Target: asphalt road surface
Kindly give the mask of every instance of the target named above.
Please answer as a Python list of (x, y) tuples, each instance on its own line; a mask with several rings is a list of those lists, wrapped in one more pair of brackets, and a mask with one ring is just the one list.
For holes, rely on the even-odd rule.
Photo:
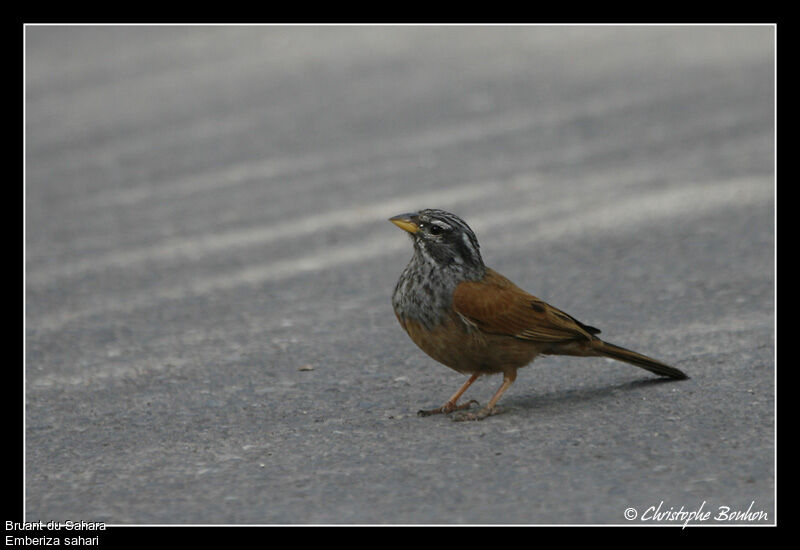
[[(406, 27), (74, 27), (26, 27), (25, 519), (102, 521), (114, 524), (681, 524), (658, 513), (699, 510), (715, 512), (701, 524), (775, 522), (775, 440), (775, 32), (772, 26), (696, 27)], [(464, 216), (478, 235), (486, 262), (538, 297), (601, 329), (606, 339), (672, 363), (692, 376), (689, 381), (665, 381), (632, 366), (603, 359), (549, 357), (525, 368), (501, 402), (506, 412), (479, 422), (458, 423), (445, 416), (419, 418), (415, 411), (442, 404), (465, 379), (418, 351), (397, 323), (390, 305), (391, 290), (411, 254), (410, 240), (386, 218), (426, 206), (446, 209)], [(466, 396), (485, 403), (501, 381), (495, 376), (477, 381)]]

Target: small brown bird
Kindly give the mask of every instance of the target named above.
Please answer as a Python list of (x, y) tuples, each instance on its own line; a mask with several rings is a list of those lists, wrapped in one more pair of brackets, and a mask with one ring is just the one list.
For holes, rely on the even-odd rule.
[(476, 413), (459, 413), (453, 420), (480, 420), (497, 412), (496, 403), (515, 380), (517, 371), (539, 355), (603, 356), (630, 363), (659, 375), (677, 379), (688, 378), (681, 370), (636, 352), (605, 342), (596, 336), (601, 330), (585, 324), (519, 288), (512, 282), (483, 263), (477, 239), (468, 225), (456, 215), (435, 208), (393, 217), (388, 220), (409, 233), (413, 241), (414, 255), (404, 270), (394, 290), (392, 301), (396, 316), (415, 344), (435, 360), (470, 377), (442, 407), (418, 411), (421, 416), (467, 409), (475, 400), (459, 404), (458, 399), (480, 375), (503, 373), (503, 382), (486, 406)]

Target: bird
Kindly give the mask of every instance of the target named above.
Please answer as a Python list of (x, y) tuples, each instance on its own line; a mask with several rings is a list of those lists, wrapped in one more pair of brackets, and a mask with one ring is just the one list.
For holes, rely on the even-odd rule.
[[(402, 272), (392, 295), (393, 309), (400, 324), (414, 343), (432, 359), (470, 378), (441, 406), (417, 412), (421, 416), (456, 413), (451, 418), (456, 421), (484, 419), (503, 411), (496, 403), (515, 381), (518, 369), (529, 364), (539, 355), (558, 355), (611, 358), (637, 366), (660, 376), (687, 380), (687, 375), (679, 369), (647, 356), (605, 341), (598, 337), (600, 330), (584, 323), (520, 288), (506, 277), (484, 264), (476, 236), (467, 223), (457, 215), (440, 209), (425, 209), (392, 217), (388, 220), (408, 233), (413, 241), (413, 256)], [(502, 374), (504, 380), (486, 405), (476, 412), (467, 411), (477, 400), (458, 403), (464, 393), (481, 375)]]

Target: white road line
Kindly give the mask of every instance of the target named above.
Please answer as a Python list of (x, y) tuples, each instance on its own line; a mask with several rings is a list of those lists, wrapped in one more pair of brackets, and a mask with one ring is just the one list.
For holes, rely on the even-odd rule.
[(92, 272), (100, 272), (108, 268), (126, 268), (138, 263), (152, 263), (178, 260), (195, 259), (234, 247), (243, 247), (263, 245), (289, 238), (296, 238), (319, 232), (360, 226), (417, 208), (422, 204), (454, 204), (478, 200), (497, 192), (502, 183), (494, 182), (481, 182), (413, 196), (414, 198), (397, 198), (362, 204), (349, 208), (316, 214), (252, 228), (238, 229), (214, 234), (168, 239), (154, 245), (146, 245), (65, 263), (49, 268), (27, 271), (27, 283), (32, 288), (56, 284), (61, 280), (77, 277)]
[[(774, 201), (772, 178), (743, 178), (734, 180), (674, 187), (609, 203), (597, 203), (597, 196), (572, 195), (564, 200), (569, 202), (569, 211), (561, 212), (556, 219), (537, 226), (535, 232), (515, 240), (515, 245), (524, 246), (530, 243), (546, 243), (561, 239), (580, 238), (585, 235), (611, 234), (629, 231), (659, 221), (695, 219), (716, 211), (738, 206), (748, 206)], [(193, 296), (205, 295), (242, 286), (254, 286), (286, 279), (303, 273), (318, 272), (361, 261), (366, 261), (408, 250), (408, 240), (399, 235), (388, 232), (344, 245), (323, 248), (299, 257), (257, 264), (208, 277), (187, 280), (185, 284), (165, 288), (143, 289), (131, 297), (120, 299), (101, 295), (92, 303), (46, 314), (33, 325), (28, 318), (28, 328), (40, 333), (58, 330), (73, 322), (89, 316), (125, 313)], [(524, 204), (512, 211), (488, 212), (471, 218), (470, 223), (480, 235), (495, 228), (506, 230), (507, 225), (541, 217), (553, 204)], [(373, 219), (382, 218), (408, 207), (413, 208), (425, 203), (416, 196), (413, 201), (398, 198), (354, 217), (362, 224), (365, 216)], [(341, 212), (327, 213), (306, 223), (328, 231), (331, 221), (341, 220)], [(484, 195), (477, 187), (466, 190), (476, 199)], [(463, 187), (446, 192), (457, 195)], [(357, 206), (351, 214), (360, 213)]]
[[(627, 110), (662, 101), (650, 88), (626, 95), (593, 97), (582, 103), (579, 110), (571, 110), (572, 104), (546, 111), (508, 112), (477, 118), (423, 131), (367, 143), (359, 143), (357, 149), (351, 147), (295, 157), (291, 156), (244, 161), (220, 168), (162, 182), (155, 185), (151, 182), (123, 188), (99, 189), (74, 201), (73, 208), (81, 210), (127, 206), (148, 200), (163, 200), (169, 197), (187, 196), (237, 185), (256, 179), (273, 178), (311, 170), (328, 169), (347, 164), (369, 162), (387, 155), (410, 154), (480, 141), (536, 127), (540, 129), (557, 124), (566, 124), (571, 120), (621, 110)], [(112, 150), (104, 153), (102, 158), (110, 158), (119, 154)], [(154, 147), (149, 135), (146, 141), (148, 149)], [(700, 90), (688, 90), (687, 95), (697, 94)], [(730, 124), (730, 118), (722, 118), (721, 123)], [(600, 147), (608, 147), (610, 142), (602, 141)], [(670, 101), (678, 101), (674, 96)]]

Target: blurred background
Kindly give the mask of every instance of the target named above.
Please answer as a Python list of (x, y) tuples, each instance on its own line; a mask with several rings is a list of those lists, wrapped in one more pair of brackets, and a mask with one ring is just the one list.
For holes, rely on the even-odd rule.
[[(775, 28), (765, 26), (27, 26), (25, 30), (26, 519), (78, 519), (120, 523), (624, 523), (623, 509), (656, 504), (758, 507), (774, 518), (774, 289)], [(410, 241), (385, 218), (430, 206), (463, 216), (479, 236), (486, 262), (527, 290), (603, 331), (608, 340), (671, 362), (691, 375), (690, 382), (662, 384), (626, 365), (571, 358), (546, 358), (523, 370), (507, 397), (508, 413), (469, 425), (414, 417), (415, 410), (439, 404), (463, 382), (459, 376), (424, 356), (398, 327), (389, 301), (395, 282), (411, 253)], [(477, 383), (469, 396), (486, 401), (500, 380)]]

